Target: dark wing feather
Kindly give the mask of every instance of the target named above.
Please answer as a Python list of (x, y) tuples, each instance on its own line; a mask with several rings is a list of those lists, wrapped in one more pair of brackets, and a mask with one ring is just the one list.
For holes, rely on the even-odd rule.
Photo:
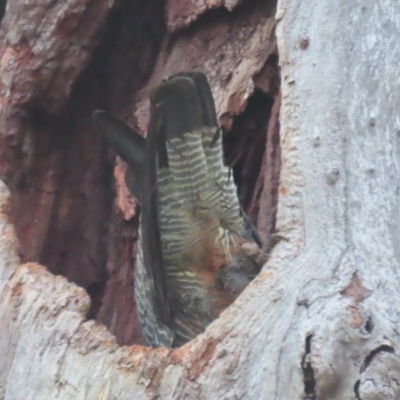
[(184, 77), (191, 79), (195, 85), (200, 101), (202, 107), (203, 115), (203, 125), (213, 127), (218, 125), (214, 101), (208, 81), (204, 73), (193, 71), (186, 71), (175, 74), (168, 79), (173, 81), (175, 78)]
[(134, 195), (137, 200), (138, 200), (140, 204), (142, 201), (142, 183), (143, 177), (138, 174), (139, 173), (129, 166), (128, 167), (125, 173), (125, 183), (130, 193)]
[(165, 269), (162, 252), (159, 223), (157, 176), (157, 170), (159, 162), (166, 162), (165, 147), (161, 106), (155, 106), (152, 110), (147, 141), (122, 121), (105, 111), (96, 111), (93, 115), (93, 121), (96, 128), (106, 139), (111, 146), (128, 165), (125, 178), (128, 189), (141, 201), (141, 237), (143, 261), (137, 266), (145, 276), (145, 282), (138, 282), (143, 286), (135, 288), (142, 300), (139, 311), (141, 322), (145, 327), (146, 333), (151, 332), (147, 339), (152, 346), (170, 346), (172, 342), (170, 312), (166, 296), (165, 281)]
[(163, 325), (169, 328), (171, 327), (171, 319), (169, 307), (167, 299), (165, 283), (165, 269), (162, 251), (159, 220), (157, 176), (158, 160), (158, 149), (163, 137), (163, 108), (159, 105), (152, 108), (151, 117), (148, 131), (143, 184), (143, 202), (141, 210), (141, 222), (142, 228), (144, 265), (149, 279), (154, 282), (154, 299), (155, 309), (158, 314), (156, 317)]
[(96, 111), (92, 117), (95, 128), (105, 137), (111, 147), (116, 151), (119, 156), (133, 168), (142, 168), (143, 162), (144, 162), (146, 141), (140, 134), (118, 118), (104, 111)]
[(176, 76), (175, 78), (171, 78), (160, 83), (151, 94), (151, 100), (153, 105), (161, 105), (163, 108), (163, 121), (165, 129), (165, 140), (169, 141), (174, 138), (181, 137), (185, 133), (194, 131), (203, 127), (203, 120), (202, 109), (194, 81), (187, 77)]
[(94, 126), (102, 135), (106, 139), (108, 143), (116, 152), (129, 166), (125, 178), (127, 186), (133, 195), (141, 202), (141, 192), (143, 168), (145, 155), (146, 141), (140, 134), (116, 117), (104, 111), (96, 111), (92, 117)]
[[(213, 127), (218, 127), (218, 124), (214, 101), (209, 83), (205, 74), (200, 72), (194, 71), (184, 71), (186, 72), (181, 72), (172, 76), (170, 79), (174, 79), (176, 77), (186, 77), (192, 79), (196, 87), (197, 91), (200, 101), (203, 113), (203, 117), (202, 121), (204, 126)], [(214, 136), (210, 143), (210, 147), (213, 147), (220, 138), (221, 130), (217, 129), (215, 132)]]

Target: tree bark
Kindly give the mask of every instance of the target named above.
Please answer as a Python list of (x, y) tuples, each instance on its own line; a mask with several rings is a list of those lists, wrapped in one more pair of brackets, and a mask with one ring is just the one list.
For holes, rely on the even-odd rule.
[[(276, 12), (278, 46), (282, 80), (280, 90), (274, 86), (278, 80), (274, 63), (274, 3), (201, 0), (193, 2), (166, 1), (165, 28), (154, 21), (162, 21), (164, 5), (155, 0), (144, 3), (78, 0), (58, 3), (15, 1), (8, 3), (1, 29), (1, 170), (7, 185), (0, 183), (0, 391), (0, 399), (171, 399), (400, 399), (399, 274), (399, 163), (398, 72), (400, 48), (396, 43), (400, 26), (397, 1), (317, 0), (280, 0)], [(113, 174), (117, 177), (118, 212), (110, 192), (113, 172), (109, 154), (89, 125), (90, 112), (100, 106), (126, 116), (143, 130), (148, 117), (147, 96), (150, 87), (165, 75), (189, 68), (201, 68), (209, 76), (221, 122), (227, 129), (251, 131), (257, 118), (239, 119), (254, 112), (250, 97), (259, 96), (269, 118), (261, 119), (259, 131), (266, 135), (265, 152), (256, 157), (264, 167), (249, 189), (241, 179), (253, 167), (243, 154), (229, 153), (241, 163), (235, 174), (248, 211), (253, 212), (265, 239), (275, 227), (274, 209), (278, 192), (277, 229), (286, 239), (277, 245), (264, 269), (235, 302), (203, 334), (179, 349), (152, 349), (128, 343), (139, 342), (133, 315), (132, 299), (119, 295), (133, 292), (131, 277), (136, 221), (135, 206), (118, 183), (123, 166), (119, 161)], [(273, 184), (278, 175), (281, 160), (279, 192)], [(62, 273), (80, 287), (51, 272)], [(280, 119), (280, 149), (277, 139)], [(84, 288), (91, 292), (92, 303)]]

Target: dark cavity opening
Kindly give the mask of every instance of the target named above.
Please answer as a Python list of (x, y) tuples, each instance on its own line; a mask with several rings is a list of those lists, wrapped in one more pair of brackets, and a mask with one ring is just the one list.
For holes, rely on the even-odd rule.
[(2, 21), (5, 14), (7, 3), (7, 1), (5, 0), (0, 0), (0, 23), (1, 25), (1, 21)]
[[(4, 177), (12, 193), (12, 206), (11, 215), (20, 243), (20, 255), (23, 262), (39, 262), (44, 265), (54, 274), (61, 275), (85, 289), (91, 298), (91, 306), (87, 317), (105, 325), (122, 345), (142, 342), (135, 306), (133, 280), (138, 220), (137, 216), (126, 221), (115, 205), (116, 190), (114, 172), (115, 156), (91, 125), (91, 114), (98, 109), (105, 109), (122, 116), (132, 115), (132, 100), (136, 92), (147, 82), (157, 58), (164, 33), (164, 2), (156, 0), (141, 2), (123, 0), (112, 10), (104, 27), (99, 33), (99, 43), (88, 65), (75, 82), (72, 92), (62, 109), (55, 112), (47, 108), (46, 88), (32, 97), (20, 112), (23, 129), (19, 129), (20, 134), (7, 143), (7, 160), (10, 166), (7, 170)], [(65, 95), (52, 92), (53, 97)]]
[(369, 317), (365, 325), (365, 330), (369, 333), (371, 333), (374, 327), (373, 322), (371, 317)]
[(316, 400), (316, 383), (312, 366), (311, 362), (308, 358), (311, 351), (311, 347), (312, 335), (308, 335), (306, 338), (305, 347), (305, 351), (302, 362), (303, 377), (304, 383), (304, 392), (305, 396), (302, 398), (305, 400)]
[(258, 178), (260, 173), (265, 152), (267, 136), (267, 126), (271, 114), (271, 110), (274, 100), (270, 94), (265, 93), (257, 88), (248, 100), (246, 108), (243, 113), (234, 118), (231, 131), (225, 133), (223, 138), (224, 142), (224, 150), (226, 162), (233, 170), (233, 174), (235, 182), (238, 188), (239, 198), (242, 207), (254, 224), (256, 214), (250, 208)]
[[(165, 33), (164, 1), (135, 2), (122, 0), (112, 12), (99, 40), (99, 44), (89, 64), (74, 84), (72, 92), (61, 111), (50, 111), (45, 87), (33, 96), (23, 110), (21, 136), (12, 139), (7, 156), (9, 167), (7, 181), (12, 193), (12, 217), (21, 246), (20, 254), (23, 262), (35, 261), (47, 266), (52, 273), (61, 275), (87, 290), (92, 302), (87, 318), (96, 320), (107, 327), (121, 345), (142, 343), (135, 305), (133, 278), (135, 262), (138, 216), (125, 220), (115, 203), (116, 189), (114, 171), (115, 156), (91, 127), (91, 114), (98, 109), (106, 109), (123, 118), (133, 125), (132, 114), (132, 100), (136, 92), (144, 86), (152, 73)], [(245, 111), (234, 119), (232, 129), (224, 138), (226, 159), (233, 169), (233, 176), (238, 186), (241, 204), (253, 223), (260, 225), (258, 210), (272, 219), (260, 223), (265, 232), (263, 239), (273, 230), (279, 173), (280, 159), (278, 121), (275, 132), (268, 137), (269, 122), (279, 85), (278, 60), (276, 54), (268, 59), (265, 68), (260, 73), (260, 82), (274, 80), (276, 87), (270, 91), (257, 88), (249, 99)], [(261, 200), (266, 191), (270, 193), (269, 200)], [(51, 93), (55, 99), (63, 93)], [(270, 153), (266, 154), (268, 144), (272, 145)], [(265, 181), (274, 182), (266, 188)]]

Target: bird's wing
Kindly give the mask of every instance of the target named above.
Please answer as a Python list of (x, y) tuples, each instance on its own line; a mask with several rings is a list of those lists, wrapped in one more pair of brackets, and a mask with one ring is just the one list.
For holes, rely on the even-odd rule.
[(140, 134), (118, 118), (105, 111), (98, 110), (93, 114), (92, 119), (96, 130), (101, 133), (108, 143), (116, 152), (128, 165), (128, 172), (126, 175), (126, 182), (129, 189), (134, 196), (141, 202), (141, 192), (143, 169), (145, 155), (146, 141)]
[(158, 211), (157, 162), (158, 155), (157, 148), (162, 137), (162, 113), (160, 107), (153, 107), (147, 140), (121, 120), (104, 111), (98, 111), (94, 113), (93, 120), (95, 127), (106, 139), (108, 143), (128, 165), (126, 176), (127, 185), (129, 189), (138, 199), (141, 204), (141, 228), (136, 266), (136, 283), (135, 292), (138, 305), (138, 310), (145, 339), (147, 343), (157, 347), (162, 345), (170, 347), (174, 338), (170, 329), (171, 321), (165, 287), (165, 270), (160, 239)]

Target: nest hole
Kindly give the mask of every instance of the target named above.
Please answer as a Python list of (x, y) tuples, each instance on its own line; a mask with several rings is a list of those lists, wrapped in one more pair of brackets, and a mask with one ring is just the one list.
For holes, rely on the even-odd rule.
[[(64, 108), (55, 115), (49, 115), (40, 98), (33, 99), (25, 108), (21, 117), (21, 136), (9, 148), (10, 171), (5, 179), (11, 190), (13, 200), (11, 214), (20, 243), (20, 254), (23, 262), (35, 261), (47, 266), (52, 273), (65, 276), (69, 280), (86, 289), (91, 299), (91, 307), (87, 317), (105, 325), (121, 345), (142, 343), (134, 298), (133, 278), (138, 224), (138, 215), (126, 221), (115, 204), (116, 189), (114, 173), (115, 156), (92, 128), (90, 117), (94, 110), (105, 108), (119, 115), (132, 115), (131, 102), (134, 94), (147, 82), (156, 61), (165, 32), (164, 19), (164, 4), (154, 0), (146, 2), (132, 2), (125, 0), (111, 14), (99, 46), (90, 63), (77, 81)], [(264, 187), (266, 166), (270, 159), (279, 160), (279, 129), (270, 137), (266, 136), (276, 93), (267, 93), (257, 88), (250, 98), (243, 113), (234, 118), (232, 129), (223, 136), (225, 160), (232, 168), (242, 207), (256, 226), (263, 191), (268, 190), (275, 196), (279, 176), (275, 174), (275, 183), (269, 188)], [(276, 151), (266, 154), (268, 142)], [(278, 71), (278, 61), (275, 57), (274, 68)], [(266, 226), (270, 227), (275, 224), (269, 221)], [(272, 207), (271, 215), (276, 214)]]

